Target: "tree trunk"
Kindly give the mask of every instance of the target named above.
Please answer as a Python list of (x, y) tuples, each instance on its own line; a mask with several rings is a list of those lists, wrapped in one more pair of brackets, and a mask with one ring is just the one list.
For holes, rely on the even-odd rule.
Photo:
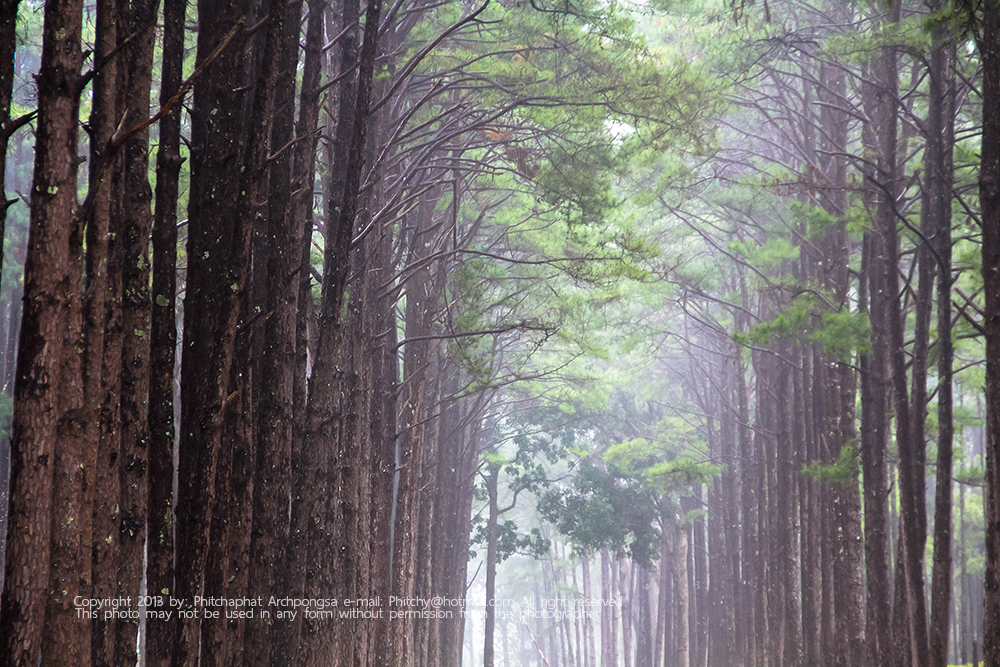
[[(148, 539), (147, 591), (152, 595), (167, 597), (174, 594), (174, 519), (173, 515), (174, 449), (174, 373), (177, 334), (176, 311), (177, 199), (179, 193), (181, 104), (160, 120), (156, 173), (155, 212), (152, 232), (153, 262), (151, 331), (150, 335), (149, 456), (147, 528)], [(164, 2), (163, 56), (160, 90), (161, 108), (179, 88), (182, 78), (185, 0)], [(146, 624), (146, 666), (151, 667), (168, 667), (172, 659), (172, 640), (177, 618)]]
[(1000, 665), (1000, 1), (986, 0), (982, 7), (981, 37), (978, 44), (982, 60), (983, 129), (979, 188), (981, 205), (982, 235), (982, 269), (985, 296), (984, 319), (986, 354), (986, 453), (985, 522), (986, 564), (983, 606), (983, 650), (984, 664), (990, 667)]
[(16, 30), (16, 22), (20, 0), (4, 0), (0, 5), (0, 275), (2, 277), (6, 215), (9, 206), (17, 200), (8, 200), (6, 196), (6, 159), (10, 138), (20, 125), (17, 120), (11, 118), (11, 108), (15, 70)]
[[(225, 38), (230, 40), (195, 85), (191, 142), (191, 187), (188, 212), (188, 266), (182, 354), (179, 492), (176, 511), (177, 527), (176, 597), (184, 601), (183, 612), (192, 611), (193, 597), (206, 594), (203, 587), (216, 494), (215, 481), (223, 434), (223, 416), (233, 399), (229, 389), (242, 290), (247, 286), (252, 219), (249, 214), (244, 179), (233, 177), (232, 160), (242, 163), (247, 145), (243, 95), (233, 94), (233, 82), (245, 81), (246, 3), (223, 0), (200, 0), (197, 60), (203, 63)], [(173, 667), (195, 667), (199, 652), (200, 618), (182, 618), (175, 631)]]
[(690, 667), (690, 656), (689, 597), (687, 563), (688, 555), (688, 539), (686, 526), (678, 520), (678, 524), (675, 534), (675, 540), (674, 567), (676, 575), (675, 587), (677, 602), (677, 617), (678, 623), (677, 634), (676, 667)]
[[(119, 595), (137, 598), (141, 593), (145, 553), (147, 504), (149, 355), (150, 307), (148, 246), (152, 222), (150, 206), (152, 197), (148, 176), (148, 133), (143, 131), (130, 138), (122, 147), (122, 196), (121, 215), (112, 219), (111, 229), (116, 241), (116, 250), (122, 258), (122, 350), (121, 403), (120, 515), (121, 527), (118, 554)], [(152, 0), (118, 4), (118, 35), (127, 34), (131, 40), (119, 68), (119, 84), (125, 92), (122, 112), (134, 125), (147, 119), (149, 110), (157, 3)], [(134, 619), (119, 619), (116, 624), (115, 665), (130, 667), (137, 662), (136, 644), (139, 625)]]
[[(19, 352), (11, 447), (10, 511), (7, 538), (6, 573), (0, 618), (0, 659), (5, 666), (35, 665), (43, 648), (47, 658), (60, 651), (59, 664), (83, 664), (90, 659), (86, 626), (75, 619), (72, 597), (89, 593), (90, 555), (81, 551), (86, 538), (78, 528), (89, 522), (67, 514), (65, 502), (74, 502), (78, 512), (91, 510), (81, 506), (86, 462), (90, 460), (87, 451), (72, 448), (84, 444), (74, 437), (83, 426), (77, 411), (83, 405), (64, 402), (68, 384), (76, 386), (81, 378), (64, 377), (64, 368), (69, 356), (76, 356), (72, 347), (66, 349), (66, 334), (78, 331), (73, 321), (78, 314), (80, 260), (72, 255), (82, 240), (76, 237), (77, 116), (80, 90), (82, 3), (73, 0), (45, 5), (41, 69), (38, 78), (38, 111), (33, 192), (24, 280), (24, 309)], [(59, 643), (42, 644), (46, 620), (61, 624)], [(54, 476), (58, 474), (60, 491), (54, 496)], [(60, 414), (49, 415), (56, 405)], [(52, 569), (53, 557), (61, 561)]]
[[(930, 190), (929, 200), (938, 265), (937, 270), (938, 422), (938, 450), (935, 495), (933, 575), (931, 591), (930, 660), (931, 667), (946, 667), (948, 657), (948, 629), (952, 603), (952, 466), (954, 433), (952, 407), (953, 397), (952, 385), (953, 359), (951, 289), (952, 282), (951, 197), (953, 181), (954, 106), (955, 92), (949, 55), (952, 47), (947, 45), (948, 27), (938, 22), (932, 29), (932, 48), (930, 70), (928, 141), (928, 175)], [(931, 11), (940, 11), (942, 3), (936, 2)]]
[[(305, 412), (309, 332), (312, 316), (311, 246), (313, 199), (317, 136), (297, 144), (293, 169), (294, 185), (299, 194), (291, 200), (288, 223), (299, 228), (298, 244), (290, 250), (297, 264), (288, 278), (296, 291), (292, 369), (291, 410), (289, 430), (289, 492), (292, 510), (287, 542), (280, 546), (281, 559), (277, 568), (275, 589), (291, 596), (304, 596), (304, 581), (298, 576), (306, 562), (306, 540), (300, 502), (303, 489), (299, 482), (307, 476), (301, 460)], [(322, 66), (323, 27), (327, 4), (326, 0), (312, 0), (309, 5), (300, 107), (297, 134), (301, 137), (315, 134), (319, 115), (319, 83)], [(283, 667), (294, 664), (302, 625), (300, 615), (294, 620), (269, 628), (271, 643), (268, 656), (270, 664)], [(273, 325), (277, 335), (280, 330), (280, 320)], [(258, 659), (252, 654), (248, 654), (252, 661)]]
[[(891, 375), (896, 413), (896, 436), (899, 455), (899, 471), (902, 532), (901, 536), (906, 599), (906, 617), (910, 641), (909, 649), (915, 667), (927, 667), (928, 649), (923, 579), (923, 548), (918, 501), (922, 494), (923, 471), (916, 468), (918, 442), (914, 444), (906, 379), (906, 363), (901, 305), (898, 299), (898, 272), (899, 242), (897, 226), (896, 195), (898, 191), (896, 150), (897, 134), (898, 73), (894, 46), (886, 46), (879, 60), (878, 120), (879, 160), (877, 176), (882, 192), (879, 202), (876, 226), (880, 242), (874, 266), (882, 275), (882, 286), (886, 293), (886, 327), (889, 339)], [(894, 2), (890, 11), (889, 22), (899, 22), (899, 2)]]
[(488, 498), (487, 549), (486, 566), (486, 600), (483, 663), (484, 667), (494, 667), (494, 650), (495, 614), (492, 604), (495, 597), (495, 587), (497, 556), (498, 522), (498, 486), (499, 464), (489, 464), (486, 479)]
[[(87, 315), (87, 326), (90, 331), (86, 352), (88, 372), (100, 381), (89, 383), (87, 402), (94, 412), (94, 423), (97, 427), (97, 460), (95, 464), (95, 487), (101, 489), (94, 499), (92, 557), (92, 595), (98, 599), (119, 597), (117, 552), (120, 535), (120, 479), (118, 462), (120, 458), (120, 391), (122, 334), (120, 313), (121, 293), (121, 273), (117, 268), (120, 258), (108, 233), (111, 217), (120, 215), (121, 183), (120, 164), (111, 164), (97, 193), (87, 224), (87, 280), (90, 297)], [(98, 181), (120, 115), (116, 88), (118, 60), (106, 60), (116, 45), (115, 0), (101, 0), (96, 7), (95, 61), (107, 62), (106, 66), (95, 73), (92, 83), (93, 95), (90, 129), (90, 181)], [(114, 665), (115, 621), (99, 615), (91, 621), (91, 660), (94, 667), (110, 667)]]
[[(303, 161), (298, 145), (294, 150), (285, 149), (270, 165), (268, 174), (270, 191), (266, 225), (266, 257), (257, 258), (266, 268), (268, 287), (264, 306), (263, 341), (260, 359), (259, 402), (257, 413), (257, 445), (253, 491), (253, 520), (250, 538), (250, 570), (248, 595), (252, 597), (288, 594), (279, 589), (278, 574), (280, 563), (291, 556), (285, 552), (290, 529), (287, 518), (291, 492), (291, 451), (293, 436), (293, 395), (296, 343), (296, 321), (299, 292), (297, 274), (300, 269), (304, 214), (290, 201), (295, 169), (311, 165), (311, 156)], [(274, 108), (285, 110), (276, 114), (271, 130), (271, 153), (276, 154), (290, 143), (294, 135), (293, 118), (295, 81), (299, 47), (299, 24), (302, 4), (301, 0), (288, 4), (283, 18), (271, 17), (281, 32), (274, 102)], [(275, 622), (254, 621), (245, 626), (246, 665), (272, 665), (271, 647)], [(316, 103), (307, 96), (318, 84), (319, 58), (314, 49), (308, 53), (303, 74), (303, 102), (300, 113), (300, 122), (307, 117), (305, 132), (315, 131)], [(315, 148), (315, 142), (310, 138), (301, 141), (301, 147)], [(312, 8), (320, 17), (319, 7)]]

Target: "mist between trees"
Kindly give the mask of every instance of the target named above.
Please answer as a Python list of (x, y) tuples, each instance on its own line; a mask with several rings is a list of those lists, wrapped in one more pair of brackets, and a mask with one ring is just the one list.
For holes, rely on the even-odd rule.
[(5, 566), (0, 614), (0, 665), (483, 667), (929, 667), (1000, 662), (1000, 1), (821, 1), (373, 0), (0, 0), (1, 291), (0, 296), (0, 469)]

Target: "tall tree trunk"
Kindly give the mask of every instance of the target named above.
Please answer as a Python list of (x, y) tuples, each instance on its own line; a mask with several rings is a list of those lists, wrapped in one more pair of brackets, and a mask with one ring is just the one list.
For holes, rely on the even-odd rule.
[[(899, 244), (897, 225), (896, 196), (898, 191), (896, 150), (897, 134), (898, 74), (895, 47), (885, 46), (879, 61), (878, 120), (879, 160), (877, 177), (882, 191), (879, 202), (876, 226), (880, 242), (879, 251), (874, 257), (875, 267), (882, 275), (882, 286), (886, 293), (886, 310), (884, 314), (889, 340), (891, 374), (896, 413), (896, 437), (898, 450), (902, 532), (901, 536), (906, 597), (905, 614), (910, 639), (909, 648), (914, 667), (927, 667), (928, 649), (923, 579), (923, 543), (921, 539), (918, 500), (922, 495), (916, 486), (923, 484), (923, 471), (916, 468), (918, 442), (914, 444), (906, 379), (906, 363), (901, 305), (897, 297)], [(888, 20), (894, 23), (899, 21), (899, 2), (893, 2)]]
[[(868, 314), (871, 330), (872, 354), (859, 356), (862, 410), (861, 421), (862, 472), (864, 484), (865, 530), (865, 560), (867, 579), (867, 622), (866, 629), (868, 660), (871, 665), (888, 664), (893, 652), (891, 588), (890, 583), (890, 549), (892, 525), (889, 510), (887, 458), (890, 424), (889, 340), (885, 318), (887, 293), (883, 283), (883, 275), (876, 260), (882, 254), (881, 240), (877, 234), (868, 234), (863, 241), (861, 280), (859, 286), (859, 308)], [(867, 186), (863, 192), (866, 205), (874, 211), (876, 207), (877, 176), (874, 167), (866, 167), (865, 174)], [(874, 85), (864, 88), (866, 108), (874, 115), (876, 91)], [(873, 137), (864, 146), (871, 165), (879, 151)]]
[[(11, 501), (7, 536), (6, 573), (0, 617), (0, 657), (3, 665), (35, 665), (43, 648), (47, 658), (62, 650), (58, 664), (83, 664), (89, 660), (87, 627), (76, 620), (71, 600), (77, 594), (89, 594), (90, 554), (81, 554), (84, 537), (78, 528), (89, 522), (66, 514), (66, 503), (75, 501), (76, 512), (90, 510), (82, 506), (85, 465), (90, 459), (86, 451), (73, 448), (83, 444), (78, 437), (81, 403), (64, 402), (69, 384), (76, 386), (81, 379), (63, 376), (68, 356), (76, 356), (72, 341), (64, 338), (78, 328), (73, 321), (79, 315), (80, 259), (73, 256), (81, 245), (75, 216), (76, 201), (78, 107), (80, 91), (82, 2), (47, 2), (43, 29), (42, 62), (38, 80), (38, 113), (32, 202), (24, 280), (25, 290), (11, 446)], [(58, 642), (42, 646), (46, 620), (62, 624)], [(60, 491), (54, 496), (54, 476), (58, 474)], [(56, 406), (59, 414), (49, 414)]]
[[(270, 164), (268, 175), (270, 189), (266, 226), (267, 256), (259, 258), (269, 276), (260, 364), (257, 446), (253, 491), (253, 518), (250, 549), (249, 597), (288, 594), (278, 588), (278, 568), (289, 555), (284, 552), (289, 538), (288, 506), (291, 494), (291, 451), (293, 436), (292, 421), (296, 342), (296, 320), (299, 292), (297, 273), (300, 269), (305, 214), (290, 201), (295, 169), (305, 167), (300, 147), (288, 148), (294, 134), (293, 117), (296, 71), (299, 47), (299, 22), (303, 3), (299, 0), (287, 4), (285, 16), (276, 21), (281, 33), (274, 103), (276, 114), (271, 130), (271, 152), (277, 157)], [(270, 665), (274, 622), (253, 621), (245, 626), (245, 665)], [(319, 57), (314, 51), (307, 55), (303, 77), (303, 100), (299, 121), (311, 114), (304, 129), (308, 133), (315, 129), (316, 102), (305, 96), (318, 85)], [(315, 143), (311, 137), (304, 137), (300, 145), (314, 149)]]
[[(952, 455), (954, 435), (952, 408), (953, 396), (952, 385), (953, 359), (951, 289), (952, 283), (951, 196), (953, 181), (954, 105), (955, 93), (950, 61), (951, 46), (947, 45), (948, 29), (944, 23), (937, 23), (932, 29), (932, 45), (930, 76), (928, 138), (930, 205), (938, 266), (937, 275), (938, 415), (937, 460), (934, 525), (934, 553), (931, 594), (930, 659), (931, 667), (946, 667), (948, 655), (948, 629), (952, 603)], [(940, 11), (944, 3), (935, 1), (932, 10)]]
[[(740, 469), (742, 480), (740, 501), (741, 505), (742, 529), (741, 541), (743, 549), (740, 604), (740, 613), (744, 617), (747, 663), (752, 667), (758, 667), (758, 657), (755, 609), (754, 580), (756, 568), (757, 540), (757, 513), (754, 440), (750, 432), (749, 397), (744, 363), (739, 359), (736, 370), (736, 387), (737, 397)], [(746, 284), (741, 275), (740, 288), (742, 307), (737, 322), (737, 329), (742, 332), (747, 329), (746, 313), (749, 300)]]
[[(585, 659), (584, 663), (585, 667), (598, 667), (595, 648), (593, 620), (592, 614), (586, 614), (583, 623), (583, 635)], [(590, 571), (590, 555), (585, 553), (581, 555), (583, 591), (583, 597), (587, 600), (593, 599), (593, 592)], [(660, 630), (657, 635), (657, 650), (662, 656), (662, 647), (661, 643), (663, 634), (662, 630), (663, 614), (661, 610), (658, 623)], [(658, 660), (654, 660), (654, 667), (658, 667)], [(661, 601), (664, 595), (661, 590)], [(661, 582), (661, 588), (665, 589)]]
[[(613, 632), (614, 614), (615, 605), (608, 607), (602, 607), (601, 614), (601, 658), (600, 667), (612, 667), (616, 662), (616, 643)], [(610, 555), (607, 548), (601, 548), (601, 574), (602, 600), (613, 600), (612, 569)]]
[[(205, 594), (204, 584), (212, 520), (217, 495), (215, 483), (224, 429), (222, 417), (231, 404), (230, 381), (242, 292), (247, 285), (252, 224), (244, 178), (233, 178), (233, 161), (241, 165), (244, 176), (253, 176), (253, 164), (244, 164), (246, 143), (243, 95), (233, 94), (233, 83), (245, 80), (247, 3), (227, 0), (200, 0), (197, 60), (202, 63), (226, 40), (220, 53), (195, 86), (191, 143), (191, 187), (188, 212), (188, 267), (184, 322), (181, 388), (181, 434), (179, 440), (179, 494), (176, 513), (177, 529), (176, 597), (185, 603), (179, 613), (193, 611), (193, 597)], [(199, 653), (200, 619), (191, 615), (177, 623), (173, 667), (195, 667)]]
[[(89, 337), (86, 353), (88, 366), (100, 381), (90, 383), (88, 400), (93, 406), (97, 428), (97, 459), (95, 467), (95, 487), (101, 490), (94, 498), (92, 557), (92, 593), (98, 599), (119, 597), (117, 552), (120, 535), (120, 478), (118, 465), (120, 456), (120, 394), (122, 334), (120, 313), (121, 287), (120, 256), (112, 250), (115, 244), (108, 234), (111, 217), (120, 215), (121, 181), (120, 163), (111, 164), (98, 191), (87, 224), (87, 276), (89, 299), (87, 325), (95, 335)], [(105, 66), (96, 71), (92, 82), (93, 98), (90, 125), (90, 181), (99, 182), (111, 140), (120, 117), (117, 90), (117, 59), (107, 59), (117, 44), (116, 0), (99, 0), (97, 8), (94, 62), (106, 62)], [(114, 665), (115, 621), (100, 616), (91, 620), (91, 660), (94, 667), (110, 667)]]
[(986, 354), (986, 452), (985, 522), (986, 564), (983, 606), (983, 655), (985, 665), (991, 667), (1000, 664), (1000, 1), (986, 0), (982, 6), (981, 36), (978, 44), (982, 61), (983, 126), (979, 190), (981, 203), (982, 236), (982, 269), (985, 296), (984, 319)]
[[(302, 86), (300, 94), (300, 113), (297, 129), (298, 137), (312, 136), (299, 141), (296, 148), (293, 176), (297, 195), (292, 198), (288, 222), (299, 227), (298, 245), (291, 250), (297, 263), (292, 280), (297, 293), (295, 298), (294, 355), (292, 360), (291, 419), (289, 438), (289, 491), (292, 509), (287, 543), (282, 544), (275, 588), (291, 596), (304, 596), (304, 581), (298, 576), (306, 562), (306, 538), (300, 502), (303, 489), (301, 483), (307, 475), (301, 461), (306, 397), (306, 373), (309, 348), (309, 332), (312, 316), (311, 247), (313, 198), (316, 177), (315, 160), (318, 139), (315, 135), (319, 116), (319, 85), (322, 63), (323, 29), (327, 0), (311, 0), (309, 4)], [(296, 615), (296, 619), (269, 629), (271, 644), (268, 658), (271, 665), (282, 667), (294, 664), (303, 619)], [(280, 331), (280, 323), (275, 323), (274, 328)], [(258, 660), (252, 652), (249, 659)]]
[[(381, 2), (377, 0), (368, 4), (365, 16), (364, 39), (361, 46), (355, 93), (350, 93), (352, 76), (345, 79), (337, 128), (337, 142), (344, 150), (332, 168), (343, 180), (334, 179), (330, 202), (322, 289), (323, 297), (318, 345), (309, 387), (303, 450), (305, 457), (313, 457), (317, 465), (311, 466), (308, 458), (303, 458), (303, 465), (314, 468), (303, 489), (299, 523), (309, 526), (308, 552), (319, 568), (337, 567), (337, 577), (327, 595), (336, 597), (350, 585), (365, 554), (359, 551), (354, 524), (344, 523), (362, 509), (358, 504), (359, 485), (365, 481), (353, 476), (356, 472), (367, 476), (369, 469), (352, 470), (351, 466), (370, 459), (371, 452), (351, 451), (352, 444), (337, 438), (341, 417), (339, 365), (343, 338), (343, 307), (350, 263), (350, 250), (355, 230), (368, 124)], [(312, 665), (332, 661), (340, 638), (318, 626), (304, 647)], [(329, 470), (332, 480), (322, 479), (323, 450), (334, 450)], [(351, 638), (347, 638), (342, 649), (348, 653), (354, 652)], [(337, 489), (336, 498), (327, 494), (330, 488)], [(356, 3), (348, 2), (344, 5), (357, 10)], [(351, 53), (349, 44), (343, 46), (346, 55)], [(351, 25), (350, 17), (345, 14), (345, 24)]]
[[(148, 245), (152, 222), (150, 205), (152, 197), (148, 176), (148, 134), (143, 130), (128, 140), (122, 148), (122, 215), (113, 219), (110, 231), (116, 238), (116, 251), (122, 256), (122, 327), (121, 426), (120, 493), (121, 525), (118, 559), (119, 594), (137, 598), (141, 591), (145, 553), (147, 502), (149, 357), (150, 306)], [(119, 81), (126, 92), (122, 111), (129, 124), (136, 125), (148, 119), (149, 110), (155, 24), (158, 4), (155, 0), (144, 0), (140, 2), (119, 3), (119, 35), (127, 34), (130, 40), (119, 69)], [(137, 662), (136, 646), (139, 624), (134, 619), (119, 619), (116, 624), (116, 665), (130, 667)]]
[[(180, 154), (181, 105), (177, 104), (159, 123), (159, 147), (156, 164), (155, 214), (152, 232), (153, 259), (151, 331), (150, 335), (149, 454), (147, 526), (148, 541), (147, 590), (152, 595), (167, 597), (174, 594), (174, 520), (173, 516), (174, 448), (174, 373), (177, 333), (176, 310), (177, 203), (179, 188), (179, 175), (183, 159)], [(182, 78), (185, 0), (166, 0), (163, 5), (164, 17), (160, 95), (160, 103), (163, 107), (180, 87)], [(150, 667), (168, 667), (171, 661), (173, 634), (177, 620), (173, 618), (169, 621), (146, 623), (146, 664)]]
[(687, 563), (688, 557), (688, 544), (687, 527), (678, 519), (678, 524), (675, 533), (675, 560), (674, 570), (676, 574), (675, 588), (677, 600), (677, 617), (678, 621), (676, 659), (676, 667), (690, 667), (690, 657), (689, 598)]
[(488, 496), (487, 549), (486, 568), (486, 600), (483, 663), (484, 667), (494, 667), (494, 649), (495, 615), (493, 604), (495, 598), (497, 555), (498, 525), (498, 486), (499, 464), (489, 464), (486, 480)]

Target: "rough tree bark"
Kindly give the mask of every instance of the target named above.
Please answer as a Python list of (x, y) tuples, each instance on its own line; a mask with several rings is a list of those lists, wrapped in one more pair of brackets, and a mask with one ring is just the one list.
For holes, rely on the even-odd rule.
[[(231, 401), (229, 386), (241, 297), (249, 273), (250, 219), (234, 202), (246, 205), (243, 178), (233, 178), (233, 163), (243, 165), (246, 144), (243, 94), (233, 92), (233, 83), (245, 81), (245, 26), (248, 3), (228, 0), (200, 0), (197, 59), (201, 64), (223, 43), (221, 52), (195, 85), (191, 143), (191, 184), (188, 213), (188, 269), (182, 356), (179, 491), (177, 506), (177, 595), (190, 610), (194, 595), (205, 595), (203, 587), (216, 494), (215, 479), (223, 433), (223, 415)], [(194, 667), (199, 653), (200, 618), (190, 618), (177, 623), (173, 667)]]
[[(156, 173), (155, 212), (152, 233), (152, 308), (150, 342), (149, 453), (147, 526), (148, 542), (147, 589), (150, 594), (167, 596), (174, 594), (173, 465), (174, 441), (174, 372), (177, 329), (176, 314), (177, 203), (182, 159), (180, 151), (181, 106), (177, 105), (160, 121)], [(163, 107), (180, 87), (182, 78), (185, 0), (173, 0), (164, 2), (163, 34), (160, 103)], [(171, 660), (175, 618), (170, 622), (150, 623), (146, 625), (146, 664), (152, 667), (167, 667)]]
[[(141, 591), (146, 534), (148, 447), (149, 336), (150, 318), (149, 267), (148, 250), (152, 219), (150, 206), (152, 197), (148, 176), (148, 132), (135, 133), (123, 146), (121, 158), (122, 194), (120, 215), (113, 217), (109, 232), (115, 237), (115, 250), (122, 259), (115, 265), (121, 269), (122, 292), (121, 313), (122, 322), (121, 409), (120, 508), (120, 526), (118, 552), (118, 581), (121, 595), (137, 598)], [(122, 109), (126, 127), (132, 127), (146, 120), (149, 114), (154, 36), (158, 1), (127, 2), (121, 1), (117, 7), (118, 35), (128, 35), (129, 45), (120, 53), (119, 85), (124, 92)], [(129, 667), (137, 662), (136, 643), (139, 623), (128, 618), (116, 621), (115, 665)]]
[[(934, 525), (934, 555), (931, 592), (930, 655), (931, 667), (946, 667), (948, 651), (948, 630), (952, 601), (952, 454), (954, 434), (952, 407), (953, 398), (952, 383), (953, 350), (951, 293), (952, 283), (951, 196), (953, 181), (954, 105), (954, 79), (950, 71), (950, 47), (947, 43), (948, 27), (939, 21), (932, 29), (932, 48), (930, 64), (929, 113), (927, 132), (927, 186), (930, 190), (928, 199), (937, 266), (938, 444)], [(944, 2), (937, 0), (932, 3), (931, 11), (941, 11)]]
[[(878, 62), (878, 115), (877, 128), (879, 155), (877, 179), (880, 193), (876, 222), (876, 233), (879, 238), (879, 251), (873, 258), (873, 269), (881, 273), (881, 285), (885, 292), (885, 316), (893, 395), (896, 413), (896, 436), (899, 455), (899, 478), (901, 499), (902, 561), (906, 595), (905, 610), (898, 609), (893, 612), (900, 618), (905, 618), (909, 636), (909, 650), (915, 667), (927, 667), (928, 649), (922, 563), (923, 549), (918, 502), (923, 481), (923, 471), (916, 469), (916, 443), (914, 443), (907, 386), (903, 323), (898, 293), (898, 271), (899, 241), (897, 225), (896, 196), (898, 191), (896, 149), (897, 135), (898, 73), (895, 46), (885, 46)], [(898, 1), (891, 5), (888, 21), (894, 23), (899, 21), (900, 5)]]
[[(101, 380), (89, 386), (87, 400), (96, 412), (98, 450), (94, 486), (102, 491), (93, 499), (92, 592), (98, 598), (118, 597), (117, 551), (120, 535), (120, 513), (116, 512), (120, 498), (120, 477), (118, 467), (120, 452), (120, 426), (121, 332), (119, 309), (121, 286), (120, 271), (111, 279), (109, 262), (112, 243), (108, 234), (111, 217), (120, 213), (121, 171), (116, 162), (109, 169), (99, 187), (87, 225), (87, 261), (88, 303), (87, 326), (95, 335), (88, 337), (87, 364)], [(118, 59), (108, 59), (116, 44), (115, 0), (101, 0), (96, 4), (97, 17), (94, 60), (105, 64), (95, 71), (92, 83), (93, 97), (90, 122), (90, 180), (93, 185), (98, 179), (119, 117), (117, 87)], [(94, 667), (111, 667), (114, 663), (115, 621), (98, 617), (91, 621), (91, 659)]]
[[(73, 595), (90, 592), (89, 552), (85, 561), (79, 560), (82, 535), (74, 528), (87, 522), (76, 516), (73, 521), (53, 527), (52, 518), (70, 519), (62, 509), (53, 515), (53, 478), (57, 468), (62, 471), (60, 483), (71, 496), (78, 485), (81, 497), (88, 456), (85, 451), (73, 451), (62, 440), (66, 432), (82, 429), (71, 410), (82, 406), (63, 403), (64, 384), (75, 379), (62, 377), (67, 353), (76, 357), (74, 349), (64, 350), (65, 340), (79, 299), (80, 264), (73, 256), (81, 241), (74, 214), (76, 201), (78, 105), (80, 90), (82, 3), (77, 0), (46, 3), (41, 68), (38, 78), (38, 113), (34, 177), (24, 281), (25, 295), (18, 364), (11, 450), (11, 501), (7, 536), (6, 571), (0, 621), (0, 660), (4, 666), (34, 665), (40, 658), (45, 620), (69, 615)], [(80, 664), (89, 661), (87, 638), (77, 637), (87, 626), (63, 617), (65, 644), (45, 646), (47, 655), (54, 649), (66, 649), (66, 662)], [(60, 586), (54, 599), (47, 594), (53, 584)], [(69, 600), (59, 600), (64, 585)], [(61, 414), (50, 414), (52, 406), (59, 406)], [(61, 559), (53, 570), (52, 556)], [(79, 501), (75, 508), (88, 512)], [(79, 474), (70, 477), (73, 466)]]
[(978, 41), (983, 71), (983, 130), (979, 189), (980, 193), (983, 236), (982, 241), (982, 269), (985, 295), (984, 320), (986, 351), (986, 458), (985, 519), (986, 565), (983, 607), (983, 663), (991, 667), (1000, 664), (1000, 1), (984, 0), (982, 7), (981, 35)]
[[(275, 158), (270, 164), (268, 175), (270, 192), (266, 222), (267, 256), (259, 258), (269, 278), (264, 313), (259, 385), (261, 389), (257, 408), (256, 455), (248, 588), (250, 597), (288, 594), (278, 588), (278, 571), (289, 536), (288, 507), (291, 490), (291, 454), (296, 321), (299, 294), (298, 273), (300, 268), (304, 216), (296, 217), (295, 203), (290, 201), (296, 163), (301, 162), (300, 147), (287, 148), (294, 137), (294, 97), (299, 48), (299, 24), (303, 3), (299, 0), (288, 3), (285, 14), (275, 25), (281, 36), (273, 107), (277, 110), (271, 130), (270, 149)], [(271, 665), (272, 620), (245, 624), (246, 665)], [(313, 91), (318, 85), (319, 56), (313, 50), (304, 64), (303, 91)], [(307, 102), (299, 115), (316, 114), (316, 104)], [(310, 136), (300, 142), (303, 146), (315, 148)], [(309, 132), (316, 130), (313, 122)]]

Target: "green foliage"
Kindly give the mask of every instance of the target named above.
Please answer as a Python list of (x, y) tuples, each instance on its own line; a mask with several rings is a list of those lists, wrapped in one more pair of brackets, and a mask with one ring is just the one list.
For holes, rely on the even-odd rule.
[[(642, 437), (612, 445), (604, 454), (604, 461), (627, 475), (643, 480), (646, 485), (662, 493), (688, 493), (692, 488), (712, 480), (720, 471), (720, 466), (697, 461), (688, 455), (678, 455), (679, 446), (662, 440), (651, 443)], [(660, 426), (668, 427), (665, 433), (667, 438), (676, 437), (680, 439), (693, 436), (690, 426), (677, 418), (668, 418), (660, 421)], [(671, 424), (675, 430), (668, 430)]]
[(813, 294), (807, 293), (799, 296), (771, 320), (752, 327), (746, 334), (737, 332), (732, 335), (734, 341), (744, 345), (767, 346), (777, 339), (796, 344), (819, 343), (827, 354), (839, 361), (848, 362), (855, 353), (871, 354), (870, 321), (865, 313), (831, 310)]
[(691, 488), (703, 484), (710, 483), (721, 471), (721, 467), (717, 465), (695, 461), (689, 458), (685, 457), (655, 464), (643, 471), (643, 476), (651, 486), (665, 492)]
[(768, 239), (763, 245), (752, 241), (731, 241), (726, 249), (738, 257), (744, 258), (754, 266), (762, 269), (771, 268), (778, 268), (798, 259), (800, 252), (798, 248), (788, 239), (776, 236)]
[(13, 397), (6, 392), (0, 392), (0, 441), (5, 441), (9, 440), (11, 433), (13, 410)]
[(551, 489), (544, 493), (538, 503), (538, 509), (544, 519), (555, 524), (560, 533), (567, 536), (577, 549), (584, 552), (593, 552), (605, 546), (618, 553), (626, 553), (640, 564), (649, 564), (658, 552), (659, 531), (656, 527), (657, 503), (651, 491), (635, 481), (631, 481), (609, 469), (604, 469), (585, 459), (579, 467), (569, 487)]
[(852, 445), (845, 445), (841, 450), (836, 461), (831, 464), (823, 464), (819, 461), (812, 461), (803, 468), (803, 473), (817, 481), (844, 486), (849, 486), (857, 483), (860, 467), (859, 459)]
[(828, 355), (841, 362), (848, 362), (856, 352), (863, 354), (871, 354), (871, 327), (870, 322), (866, 314), (843, 311), (839, 312), (828, 311), (821, 314), (821, 326), (811, 333), (810, 340), (820, 344)]
[(827, 52), (845, 62), (856, 63), (866, 63), (884, 46), (893, 45), (903, 50), (920, 53), (925, 51), (930, 44), (930, 36), (926, 26), (926, 18), (918, 16), (910, 16), (896, 23), (878, 21), (873, 23), (871, 29), (866, 31), (851, 31), (827, 39), (825, 45)]
[(965, 466), (957, 467), (953, 474), (954, 478), (958, 483), (972, 485), (981, 486), (985, 484), (985, 467), (974, 465), (967, 465)]
[(737, 332), (732, 335), (733, 340), (738, 343), (746, 345), (768, 345), (777, 337), (797, 342), (805, 342), (809, 334), (809, 324), (812, 310), (806, 299), (801, 298), (795, 300), (777, 316), (771, 320), (757, 325), (750, 329), (748, 333), (744, 334)]
[[(509, 520), (502, 520), (497, 523), (497, 562), (502, 563), (515, 554), (525, 555), (534, 558), (541, 558), (550, 550), (550, 541), (542, 536), (540, 529), (536, 527), (524, 535), (518, 532), (516, 522)], [(486, 547), (488, 536), (488, 527), (486, 519), (478, 514), (473, 520), (470, 547)], [(475, 559), (478, 555), (478, 550), (470, 549), (470, 558)]]

